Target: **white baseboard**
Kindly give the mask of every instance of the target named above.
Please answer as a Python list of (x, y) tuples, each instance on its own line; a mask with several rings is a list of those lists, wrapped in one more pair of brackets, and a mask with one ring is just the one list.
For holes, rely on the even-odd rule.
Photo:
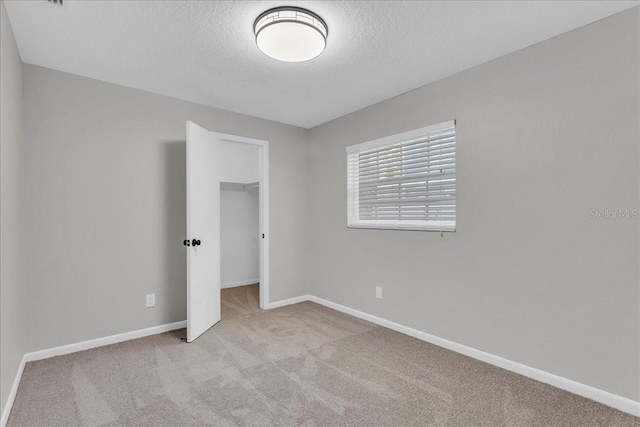
[(186, 320), (169, 324), (161, 325), (139, 330), (124, 333), (86, 341), (71, 344), (33, 352), (24, 354), (26, 362), (30, 362), (81, 351), (135, 339), (183, 328), (186, 328)]
[(268, 304), (267, 309), (272, 309), (303, 302), (311, 300), (312, 296), (308, 295), (305, 295), (288, 299), (287, 299), (274, 302)]
[(630, 399), (602, 390), (553, 374), (479, 350), (438, 337), (391, 321), (356, 310), (315, 296), (309, 296), (309, 300), (325, 306), (413, 337), (439, 346), (524, 376), (556, 387), (587, 398), (630, 414), (640, 417), (640, 402)]
[(19, 365), (17, 373), (9, 393), (7, 401), (3, 410), (2, 415), (0, 419), (0, 426), (5, 427), (8, 421), (11, 410), (16, 397), (17, 392), (21, 379), (25, 367), (26, 361), (25, 356), (23, 356)]
[(237, 287), (255, 284), (259, 283), (259, 279), (253, 279), (251, 280), (246, 280), (242, 281), (225, 283), (226, 284), (221, 284), (221, 289)]

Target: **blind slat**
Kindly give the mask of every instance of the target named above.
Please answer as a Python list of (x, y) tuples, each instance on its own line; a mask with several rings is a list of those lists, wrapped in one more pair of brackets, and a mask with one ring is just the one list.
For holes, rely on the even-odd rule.
[(385, 170), (403, 168), (409, 167), (413, 165), (426, 164), (446, 163), (447, 160), (455, 159), (455, 151), (451, 150), (446, 152), (444, 151), (440, 151), (429, 156), (422, 154), (416, 157), (407, 157), (397, 158), (387, 162), (381, 163), (374, 162), (369, 164), (364, 164), (360, 163), (359, 172), (364, 173), (374, 170)]
[(373, 185), (377, 186), (381, 185), (406, 182), (427, 181), (435, 181), (449, 179), (455, 175), (455, 169), (448, 169), (441, 173), (422, 173), (408, 174), (402, 177), (387, 178), (381, 179), (378, 178), (359, 181), (360, 187)]
[(382, 160), (403, 154), (407, 156), (413, 155), (426, 152), (430, 152), (451, 147), (453, 142), (454, 145), (456, 140), (444, 140), (440, 141), (422, 144), (417, 144), (409, 148), (402, 145), (387, 148), (383, 150), (378, 150), (364, 154), (360, 154), (360, 161), (366, 163), (377, 159), (378, 161)]
[(455, 132), (448, 134), (443, 134), (437, 137), (429, 138), (419, 138), (404, 142), (397, 142), (381, 147), (366, 150), (359, 152), (362, 159), (377, 155), (382, 152), (386, 152), (390, 153), (401, 150), (409, 151), (417, 148), (441, 144), (448, 142), (455, 141)]
[(383, 197), (388, 194), (392, 195), (399, 194), (403, 195), (415, 193), (419, 194), (425, 192), (450, 191), (455, 191), (455, 183), (451, 182), (438, 185), (430, 185), (422, 184), (419, 186), (404, 186), (405, 184), (399, 184), (403, 186), (398, 190), (398, 184), (387, 187), (371, 187), (360, 190), (360, 198), (374, 196), (379, 196)]
[(424, 172), (431, 172), (442, 171), (446, 169), (451, 169), (455, 168), (455, 159), (447, 159), (447, 161), (442, 163), (426, 163), (411, 165), (407, 167), (403, 166), (400, 166), (396, 168), (383, 169), (379, 170), (374, 170), (358, 174), (361, 180), (371, 177), (392, 177), (396, 175), (402, 175), (419, 173)]
[(413, 145), (409, 147), (405, 145), (401, 144), (371, 151), (367, 153), (360, 153), (359, 156), (361, 162), (368, 162), (372, 159), (376, 159), (380, 160), (389, 157), (398, 156), (401, 152), (405, 155), (410, 155), (437, 150), (449, 148), (455, 146), (455, 138), (448, 138), (436, 141), (427, 141), (423, 143)]
[(424, 191), (420, 191), (404, 192), (398, 195), (398, 194), (391, 193), (375, 194), (373, 193), (365, 195), (360, 195), (359, 199), (361, 203), (362, 202), (374, 200), (398, 200), (399, 198), (402, 200), (409, 198), (416, 198), (416, 196), (421, 196), (425, 195), (430, 196), (448, 196), (450, 195), (455, 196), (455, 189), (449, 189), (443, 190), (439, 189), (435, 190), (430, 190), (428, 189)]
[(432, 206), (443, 204), (446, 205), (451, 205), (455, 201), (455, 197), (450, 196), (448, 197), (437, 197), (418, 199), (389, 200), (360, 201), (360, 206), (363, 207), (373, 206), (371, 207), (380, 206), (425, 206), (423, 207)]

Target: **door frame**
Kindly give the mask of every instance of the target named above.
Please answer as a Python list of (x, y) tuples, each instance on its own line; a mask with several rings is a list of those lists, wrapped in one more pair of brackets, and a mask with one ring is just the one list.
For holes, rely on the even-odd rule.
[[(221, 141), (253, 145), (259, 148), (259, 238), (260, 243), (259, 248), (259, 304), (261, 309), (266, 310), (269, 306), (269, 241), (270, 236), (269, 231), (269, 141), (256, 139), (234, 135), (221, 133), (212, 131), (218, 135)], [(263, 234), (265, 238), (260, 238)]]

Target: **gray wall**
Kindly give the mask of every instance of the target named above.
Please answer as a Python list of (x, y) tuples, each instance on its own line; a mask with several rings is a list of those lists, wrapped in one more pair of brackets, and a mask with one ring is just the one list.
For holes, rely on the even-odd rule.
[[(30, 261), (26, 274), (28, 306), (27, 351), (33, 351), (186, 319), (186, 253), (181, 241), (185, 238), (185, 122), (189, 120), (214, 131), (268, 140), (270, 144), (271, 302), (306, 294), (306, 236), (299, 231), (307, 229), (307, 206), (299, 201), (307, 189), (308, 149), (302, 129), (34, 66), (24, 65), (25, 144), (26, 168), (25, 190), (26, 252)], [(156, 293), (156, 308), (144, 309), (146, 293)]]
[[(311, 248), (309, 276), (313, 295), (632, 399), (640, 400), (640, 367), (639, 220), (590, 219), (590, 209), (639, 209), (639, 74), (639, 8), (627, 11), (319, 126), (312, 130), (310, 201)], [(346, 146), (452, 119), (457, 119), (457, 145), (458, 220), (456, 234), (346, 229)], [(384, 300), (375, 300), (374, 286), (384, 286)]]
[(221, 237), (221, 283), (223, 287), (259, 282), (259, 189), (256, 187), (245, 189), (237, 185), (221, 185), (220, 197), (221, 201), (220, 209)]
[(24, 307), (24, 277), (23, 273), (21, 208), (22, 130), (23, 123), (22, 114), (22, 65), (20, 57), (6, 13), (4, 2), (0, 2), (0, 231), (0, 412), (4, 407), (24, 352), (24, 333), (22, 312)]

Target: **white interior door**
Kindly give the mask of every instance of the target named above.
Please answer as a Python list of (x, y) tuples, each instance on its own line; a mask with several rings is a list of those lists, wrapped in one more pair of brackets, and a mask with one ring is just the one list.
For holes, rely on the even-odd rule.
[(191, 342), (219, 321), (221, 316), (220, 283), (220, 159), (221, 143), (216, 134), (202, 128), (191, 122), (187, 122), (186, 152), (187, 188), (187, 238), (190, 244), (187, 251), (187, 341)]

